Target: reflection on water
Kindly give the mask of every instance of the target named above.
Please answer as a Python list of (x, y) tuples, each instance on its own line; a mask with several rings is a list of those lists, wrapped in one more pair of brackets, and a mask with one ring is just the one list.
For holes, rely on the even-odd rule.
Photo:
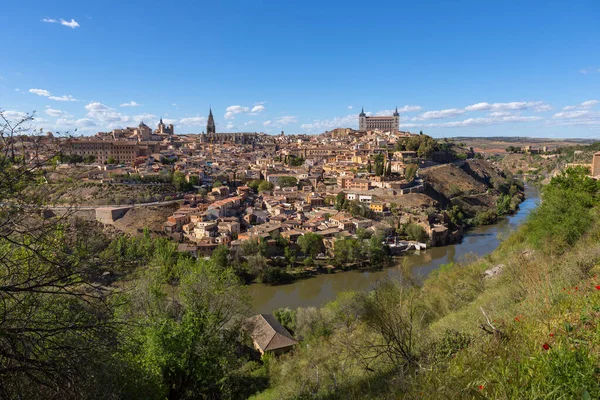
[(400, 258), (397, 264), (389, 268), (379, 271), (352, 271), (333, 274), (326, 274), (284, 285), (271, 286), (262, 284), (254, 284), (249, 287), (249, 292), (252, 298), (254, 311), (258, 313), (269, 313), (280, 307), (298, 307), (319, 306), (335, 298), (336, 294), (345, 291), (365, 291), (371, 289), (380, 280), (390, 278), (401, 279), (401, 262), (407, 257), (415, 276), (423, 278), (443, 264), (463, 261), (469, 256), (482, 256), (496, 249), (502, 238), (506, 238), (508, 234), (522, 223), (530, 211), (536, 206), (539, 199), (539, 190), (534, 187), (527, 187), (525, 200), (516, 214), (493, 225), (476, 228), (465, 235), (460, 244), (431, 248), (427, 250)]

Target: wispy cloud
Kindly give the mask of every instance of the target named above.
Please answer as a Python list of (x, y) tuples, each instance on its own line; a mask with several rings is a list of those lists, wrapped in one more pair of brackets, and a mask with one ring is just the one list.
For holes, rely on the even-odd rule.
[(596, 72), (600, 72), (600, 68), (588, 66), (588, 67), (580, 69), (578, 72), (582, 74), (588, 74)]
[(60, 20), (61, 25), (66, 26), (70, 28), (76, 28), (80, 27), (79, 23), (73, 19), (70, 20), (72, 21), (67, 21), (63, 19)]
[(255, 114), (258, 113), (262, 112), (267, 108), (264, 105), (260, 104), (258, 104), (253, 107), (250, 112)]
[(465, 107), (464, 111), (509, 111), (522, 110), (530, 108), (536, 111), (548, 111), (550, 106), (541, 101), (528, 101), (530, 102), (518, 101), (520, 102), (496, 103), (492, 103), (484, 102), (478, 103)]
[(198, 126), (206, 124), (206, 117), (197, 116), (195, 117), (186, 117), (179, 120), (179, 124), (185, 126)]
[(532, 122), (542, 120), (543, 118), (539, 116), (531, 116), (509, 115), (510, 116), (494, 117), (470, 118), (464, 120), (444, 122), (442, 123), (401, 123), (401, 126), (405, 128), (419, 127), (426, 128), (424, 127), (433, 128), (453, 128), (460, 127), (483, 126), (487, 126), (515, 122)]
[(60, 116), (64, 114), (64, 112), (60, 110), (49, 108), (48, 108), (45, 110), (46, 114), (47, 114), (51, 116), (56, 117)]
[(566, 106), (562, 109), (565, 111), (579, 109), (587, 109), (592, 108), (598, 104), (599, 103), (600, 103), (598, 100), (588, 100), (576, 105), (572, 105)]
[(248, 107), (243, 106), (239, 105), (233, 105), (226, 108), (226, 112), (224, 116), (225, 119), (234, 119), (236, 114), (246, 113), (250, 111), (250, 108)]
[(139, 104), (134, 101), (131, 101), (127, 103), (120, 104), (120, 107), (137, 107), (142, 105), (140, 104)]
[(328, 130), (340, 127), (345, 127), (356, 128), (358, 124), (358, 119), (356, 115), (353, 114), (342, 117), (339, 117), (328, 119), (315, 120), (310, 123), (306, 123), (301, 125), (301, 129), (302, 129), (310, 133), (319, 133)]
[(48, 90), (41, 89), (37, 89), (33, 88), (34, 89), (29, 89), (29, 93), (32, 93), (37, 95), (40, 96), (48, 97), (52, 95), (51, 94)]
[(62, 19), (58, 20), (53, 18), (44, 18), (43, 17), (42, 22), (49, 23), (59, 23), (64, 26), (66, 26), (70, 28), (76, 28), (81, 27), (79, 23), (73, 19), (70, 21), (65, 20), (61, 18)]
[(282, 127), (289, 124), (298, 122), (297, 117), (293, 116), (285, 116), (278, 118), (274, 121), (273, 125), (277, 127)]
[(35, 89), (29, 89), (29, 93), (35, 94), (39, 96), (47, 97), (52, 100), (59, 101), (69, 101), (67, 102), (79, 101), (70, 95), (56, 96), (52, 95), (48, 90), (42, 89), (37, 89), (33, 88)]
[(451, 117), (459, 115), (464, 113), (466, 111), (463, 109), (443, 109), (445, 110), (427, 111), (420, 115), (420, 119), (438, 119)]
[(79, 101), (70, 95), (64, 95), (62, 96), (49, 96), (49, 99), (57, 101), (63, 101), (72, 102)]

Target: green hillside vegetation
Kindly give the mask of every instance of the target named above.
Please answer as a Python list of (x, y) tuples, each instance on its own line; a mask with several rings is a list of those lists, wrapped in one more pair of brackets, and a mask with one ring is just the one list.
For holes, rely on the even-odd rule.
[[(271, 388), (253, 397), (257, 399), (307, 398), (335, 399), (374, 398), (481, 399), (585, 399), (600, 398), (600, 324), (600, 279), (596, 275), (600, 270), (600, 224), (598, 219), (600, 188), (598, 182), (586, 177), (583, 168), (569, 170), (554, 179), (543, 189), (542, 202), (523, 226), (490, 255), (459, 264), (447, 265), (432, 274), (420, 285), (408, 275), (404, 284), (388, 281), (369, 293), (345, 293), (324, 307), (280, 311), (275, 314), (296, 334), (305, 338), (296, 352), (268, 361)], [(487, 279), (484, 272), (494, 267), (500, 272)]]

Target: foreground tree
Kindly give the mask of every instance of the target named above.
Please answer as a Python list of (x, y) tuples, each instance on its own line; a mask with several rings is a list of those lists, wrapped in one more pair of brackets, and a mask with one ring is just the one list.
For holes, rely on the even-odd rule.
[(78, 227), (79, 222), (73, 219), (68, 209), (63, 217), (51, 217), (52, 211), (47, 207), (50, 190), (45, 177), (53, 170), (50, 161), (57, 152), (50, 142), (44, 143), (39, 136), (24, 136), (30, 129), (33, 115), (27, 115), (15, 122), (11, 121), (0, 111), (0, 313), (0, 396), (7, 398), (68, 398), (83, 397), (84, 393), (92, 393), (102, 374), (98, 370), (114, 337), (116, 325), (113, 312), (118, 296), (108, 296), (107, 290), (99, 283), (98, 276), (111, 266), (95, 256), (98, 244)]
[(230, 268), (225, 270), (204, 261), (194, 261), (190, 259), (185, 262), (178, 287), (165, 287), (165, 281), (159, 278), (159, 274), (149, 271), (135, 291), (129, 313), (133, 329), (124, 334), (125, 344), (121, 352), (123, 359), (137, 375), (130, 378), (129, 387), (123, 394), (127, 397), (135, 397), (152, 393), (151, 398), (162, 399), (213, 398), (236, 398), (245, 397), (254, 390), (252, 384), (246, 386), (252, 379), (240, 385), (239, 376), (245, 373), (239, 369), (245, 366), (245, 359), (239, 356), (238, 348), (243, 341), (243, 318), (248, 312), (247, 301), (237, 278)]

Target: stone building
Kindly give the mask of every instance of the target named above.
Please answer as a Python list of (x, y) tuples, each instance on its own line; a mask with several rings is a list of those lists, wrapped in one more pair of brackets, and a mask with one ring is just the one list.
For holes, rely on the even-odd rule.
[(106, 163), (111, 156), (120, 163), (131, 164), (138, 156), (147, 156), (160, 150), (160, 144), (151, 142), (143, 143), (121, 140), (122, 141), (112, 140), (83, 139), (81, 140), (68, 140), (64, 145), (63, 149), (67, 154), (78, 155), (82, 157), (91, 156), (95, 157), (96, 162), (101, 163)]
[(161, 118), (159, 123), (155, 132), (157, 134), (173, 135), (174, 133), (174, 128), (173, 124), (165, 125), (163, 122), (162, 118)]
[(202, 143), (221, 144), (252, 144), (258, 142), (258, 133), (243, 132), (229, 133), (217, 133), (214, 118), (212, 112), (210, 108), (206, 130), (206, 133), (201, 135), (200, 140)]
[(364, 107), (359, 115), (359, 131), (367, 131), (378, 130), (386, 132), (391, 131), (395, 132), (399, 131), (399, 125), (400, 119), (397, 107), (392, 116), (368, 116), (364, 113)]

